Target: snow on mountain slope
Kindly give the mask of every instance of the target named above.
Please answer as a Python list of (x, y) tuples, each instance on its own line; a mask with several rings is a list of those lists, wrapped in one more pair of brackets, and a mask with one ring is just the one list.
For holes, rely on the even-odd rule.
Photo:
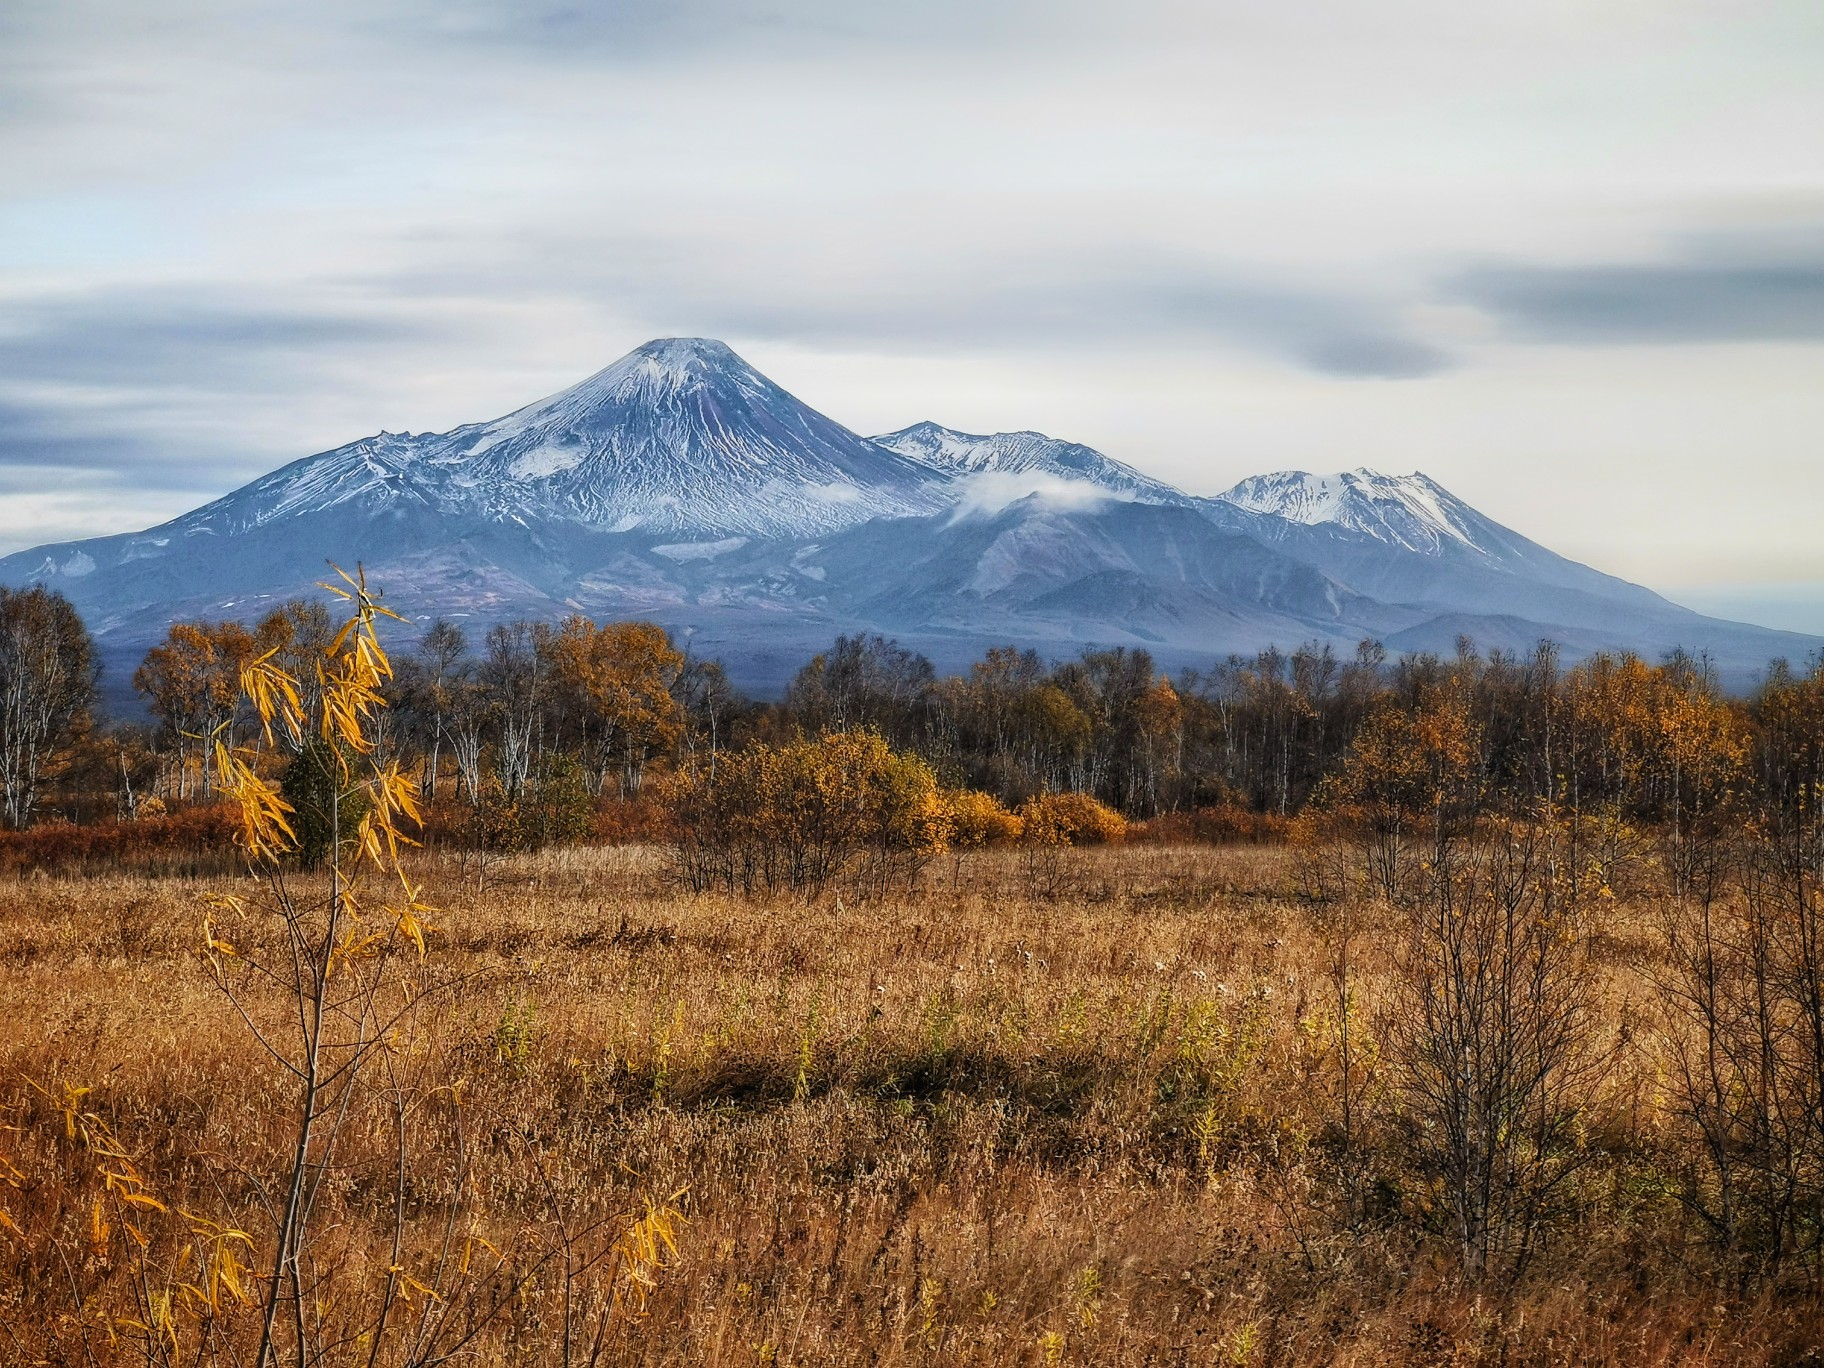
[(1408, 550), (1434, 554), (1449, 541), (1476, 548), (1476, 523), (1487, 522), (1426, 475), (1417, 472), (1406, 476), (1389, 476), (1365, 468), (1329, 475), (1317, 475), (1305, 472), (1281, 472), (1251, 477), (1216, 497), (1235, 506), (1309, 526), (1329, 523)]
[(1117, 497), (1141, 502), (1180, 505), (1193, 502), (1186, 494), (1090, 447), (1057, 439), (1031, 430), (983, 435), (964, 433), (929, 421), (871, 439), (877, 444), (927, 466), (940, 475), (980, 482), (985, 476), (1013, 495), (1044, 491), (1046, 480), (1095, 485)]
[(1531, 616), (1544, 623), (1612, 623), (1618, 614), (1684, 612), (1650, 591), (1561, 556), (1484, 515), (1422, 473), (1396, 477), (1359, 469), (1332, 475), (1286, 472), (1252, 477), (1204, 504), (1205, 512), (1224, 525), (1237, 525), (1303, 558), (1361, 592), (1390, 603), (1423, 603)]
[(127, 680), (138, 652), (176, 619), (253, 616), (323, 580), (327, 562), (364, 565), (393, 606), (419, 622), (447, 614), (473, 628), (517, 617), (653, 617), (671, 628), (709, 627), (740, 678), (757, 661), (775, 678), (799, 648), (840, 631), (893, 629), (941, 641), (1151, 642), (1196, 656), (1318, 639), (1347, 645), (1367, 634), (1418, 650), (1456, 632), (1658, 651), (1681, 645), (1751, 669), (1777, 653), (1801, 659), (1818, 641), (1698, 618), (1649, 592), (1560, 557), (1470, 508), (1424, 476), (1281, 474), (1245, 481), (1218, 499), (1194, 498), (1090, 448), (1028, 431), (975, 436), (927, 422), (870, 441), (806, 406), (714, 340), (652, 341), (572, 388), (501, 418), (438, 434), (382, 433), (292, 463), (174, 521), (142, 532), (43, 546), (0, 559), (0, 584), (43, 583), (70, 596)]
[(1547, 623), (1609, 624), (1629, 614), (1685, 612), (1650, 591), (1565, 558), (1482, 514), (1423, 473), (1394, 476), (1363, 468), (1325, 476), (1296, 471), (1250, 477), (1204, 505), (1225, 525), (1240, 511), (1250, 530), (1366, 594), (1388, 602), (1430, 604), (1528, 616)]
[(498, 419), (439, 434), (383, 434), (294, 463), (179, 520), (181, 531), (239, 531), (352, 503), (369, 513), (417, 504), (447, 516), (526, 523), (561, 521), (607, 530), (772, 537), (814, 535), (880, 517), (913, 516), (943, 508), (948, 496), (928, 467), (870, 443), (775, 386), (719, 341), (686, 338), (651, 341), (570, 389)]
[[(296, 461), (178, 519), (158, 531), (164, 534), (226, 533), (234, 535), (286, 519), (341, 508), (370, 514), (400, 505), (438, 506), (436, 482), (426, 480), (417, 460), (420, 445), (413, 437), (383, 432), (336, 449)], [(146, 546), (164, 545), (148, 536)]]
[(1370, 620), (1374, 630), (1394, 630), (1419, 620), (1415, 613), (1384, 614), (1320, 572), (1252, 538), (1215, 527), (1194, 507), (1114, 499), (1086, 509), (1062, 508), (1041, 495), (1020, 499), (995, 512), (966, 520), (910, 520), (851, 529), (812, 547), (819, 590), (832, 605), (896, 630), (990, 631), (1010, 640), (1065, 639), (1089, 627), (1098, 641), (1192, 644), (1214, 652), (1279, 637), (1355, 643)]

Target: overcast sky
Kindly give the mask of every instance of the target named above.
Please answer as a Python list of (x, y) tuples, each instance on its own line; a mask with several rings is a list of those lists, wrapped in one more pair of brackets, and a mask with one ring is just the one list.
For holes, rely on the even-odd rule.
[(1425, 471), (1489, 514), (1557, 550), (1704, 607), (1824, 633), (1824, 3), (1660, 0), (896, 0), (394, 0), (7, 1), (0, 31), (0, 550), (159, 522), (290, 459), (379, 430), (437, 430), (498, 415), (575, 381), (653, 335), (717, 335), (805, 401), (865, 433), (931, 418), (970, 431), (1036, 428), (1090, 444), (1201, 494), (1272, 469)]

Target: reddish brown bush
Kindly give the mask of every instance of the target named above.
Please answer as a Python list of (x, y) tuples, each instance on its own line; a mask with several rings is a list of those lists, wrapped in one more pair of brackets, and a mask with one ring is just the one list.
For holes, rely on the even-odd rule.
[(126, 868), (160, 874), (219, 871), (237, 862), (232, 816), (226, 807), (212, 805), (192, 807), (131, 822), (81, 826), (63, 822), (48, 823), (22, 832), (0, 833), (0, 874), (19, 876), (37, 871), (91, 874)]
[[(605, 796), (594, 803), (584, 838), (574, 843), (592, 846), (643, 845), (661, 843), (669, 837), (668, 815), (662, 805), (647, 798), (629, 799)], [(480, 843), (487, 846), (513, 845), (496, 828), (512, 819), (510, 814), (478, 813), (473, 805), (457, 796), (444, 796), (426, 812), (421, 836), (424, 846), (464, 848)]]
[(1236, 804), (1223, 804), (1182, 812), (1171, 813), (1129, 826), (1128, 841), (1154, 845), (1203, 844), (1214, 845), (1249, 844), (1254, 845), (1285, 844), (1291, 836), (1292, 819), (1273, 813), (1260, 813)]
[(660, 843), (668, 839), (671, 831), (668, 812), (661, 804), (641, 799), (605, 798), (598, 806), (591, 824), (591, 843), (603, 845), (640, 845)]

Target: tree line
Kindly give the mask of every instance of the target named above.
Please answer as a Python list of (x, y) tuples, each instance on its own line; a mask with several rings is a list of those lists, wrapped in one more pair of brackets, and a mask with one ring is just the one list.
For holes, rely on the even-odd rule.
[[(1613, 844), (1629, 826), (1666, 827), (1679, 880), (1699, 878), (1707, 850), (1752, 792), (1798, 806), (1817, 801), (1824, 665), (1773, 663), (1752, 693), (1729, 696), (1703, 658), (1598, 655), (1567, 667), (1548, 642), (1529, 654), (1481, 653), (1466, 639), (1453, 654), (1390, 658), (1372, 641), (1341, 657), (1327, 645), (1236, 656), (1170, 677), (1144, 649), (1091, 649), (1055, 662), (1013, 646), (991, 649), (965, 673), (940, 676), (929, 659), (880, 636), (843, 636), (799, 670), (779, 701), (760, 704), (735, 690), (718, 662), (696, 658), (650, 622), (597, 623), (579, 615), (557, 623), (510, 621), (473, 636), (449, 620), (396, 631), (383, 748), (414, 776), (427, 805), (478, 810), (529, 809), (556, 794), (574, 805), (640, 797), (651, 773), (715, 772), (723, 757), (751, 745), (865, 730), (926, 763), (943, 788), (985, 792), (1009, 808), (1050, 793), (1083, 793), (1135, 820), (1216, 809), (1287, 821), (1317, 807), (1354, 813), (1385, 862), (1396, 860), (1415, 823), (1548, 808), (1580, 815), (1584, 839)], [(335, 635), (321, 604), (294, 600), (253, 621), (176, 622), (132, 675), (147, 717), (106, 721), (96, 713), (96, 650), (74, 608), (58, 594), (37, 588), (0, 592), (0, 823), (18, 830), (47, 815), (82, 822), (125, 820), (215, 797), (217, 742), (233, 749), (258, 725), (241, 694), (244, 672), (260, 660), (294, 671), (307, 694), (318, 687), (307, 670)]]

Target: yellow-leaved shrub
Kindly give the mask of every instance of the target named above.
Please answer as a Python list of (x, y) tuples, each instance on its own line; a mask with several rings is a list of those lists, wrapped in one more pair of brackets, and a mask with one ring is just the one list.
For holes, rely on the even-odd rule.
[(832, 733), (777, 745), (754, 744), (674, 775), (659, 795), (669, 814), (675, 868), (683, 882), (697, 892), (717, 888), (740, 892), (822, 891), (840, 876), (852, 877), (860, 890), (880, 892), (891, 883), (910, 880), (926, 859), (948, 847), (953, 817), (929, 765), (917, 756), (893, 750), (877, 733), (859, 731)]
[(992, 795), (974, 790), (961, 789), (948, 791), (942, 796), (948, 808), (951, 827), (951, 845), (960, 848), (970, 848), (1009, 843), (1020, 839), (1025, 825), (1020, 817), (1007, 809)]
[(1125, 837), (1128, 823), (1121, 814), (1086, 794), (1074, 792), (1040, 794), (1026, 801), (1018, 810), (1024, 842), (1035, 845), (1094, 845), (1118, 842)]

